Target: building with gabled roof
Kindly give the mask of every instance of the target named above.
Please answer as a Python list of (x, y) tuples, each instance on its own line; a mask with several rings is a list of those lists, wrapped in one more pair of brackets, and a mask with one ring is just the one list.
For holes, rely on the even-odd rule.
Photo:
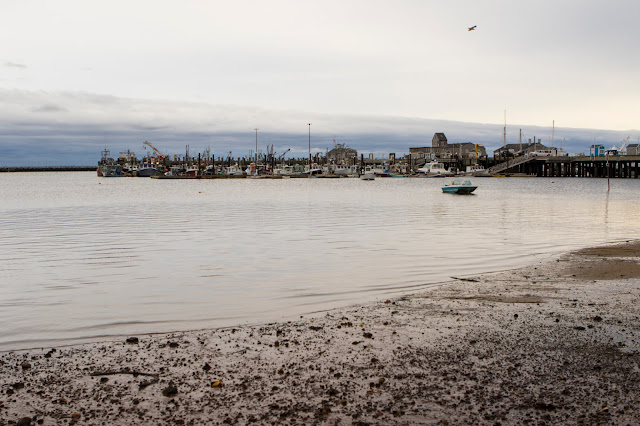
[(352, 163), (354, 158), (358, 156), (357, 150), (353, 149), (346, 145), (338, 143), (334, 140), (334, 148), (327, 152), (327, 159), (330, 163), (341, 164), (348, 164)]
[(466, 158), (471, 158), (486, 157), (486, 150), (483, 145), (471, 143), (472, 142), (454, 143), (450, 144), (447, 139), (444, 133), (435, 133), (432, 139), (432, 147), (422, 147), (410, 148), (410, 155), (414, 158), (452, 158), (457, 157), (461, 159)]

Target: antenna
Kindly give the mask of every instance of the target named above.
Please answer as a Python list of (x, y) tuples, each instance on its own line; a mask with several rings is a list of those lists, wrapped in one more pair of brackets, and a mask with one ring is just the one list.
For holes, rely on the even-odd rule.
[(503, 143), (504, 147), (506, 148), (506, 108), (504, 111), (504, 126)]

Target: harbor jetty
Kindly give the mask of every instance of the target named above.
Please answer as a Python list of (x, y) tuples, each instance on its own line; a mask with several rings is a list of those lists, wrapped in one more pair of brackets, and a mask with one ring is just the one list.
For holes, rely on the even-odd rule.
[(93, 166), (33, 166), (29, 167), (0, 167), (0, 173), (7, 172), (76, 172), (95, 171), (97, 167)]

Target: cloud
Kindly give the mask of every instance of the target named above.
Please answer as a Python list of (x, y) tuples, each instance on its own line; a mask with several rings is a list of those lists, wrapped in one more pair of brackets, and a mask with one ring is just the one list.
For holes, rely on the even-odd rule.
[(4, 65), (9, 68), (23, 69), (27, 69), (28, 68), (27, 65), (23, 64), (6, 61)]
[(33, 109), (31, 110), (34, 112), (43, 112), (47, 113), (54, 112), (65, 112), (68, 110), (63, 107), (59, 106), (58, 105), (49, 103), (50, 104), (45, 104), (40, 106)]
[[(460, 122), (413, 117), (335, 114), (289, 110), (274, 110), (234, 105), (216, 105), (165, 100), (132, 99), (88, 93), (0, 90), (0, 165), (8, 166), (31, 165), (92, 165), (98, 160), (100, 150), (106, 146), (113, 152), (132, 150), (142, 157), (142, 142), (148, 140), (167, 154), (182, 153), (188, 144), (192, 153), (201, 152), (208, 147), (218, 156), (226, 156), (230, 150), (234, 156), (245, 156), (255, 148), (255, 127), (259, 128), (258, 135), (259, 150), (264, 151), (267, 145), (273, 145), (276, 152), (290, 151), (289, 155), (302, 157), (308, 155), (308, 123), (311, 122), (311, 143), (313, 152), (322, 152), (332, 147), (334, 138), (340, 143), (345, 143), (362, 153), (383, 156), (393, 151), (398, 155), (407, 154), (410, 147), (429, 146), (434, 132), (445, 132), (450, 142), (470, 142), (483, 144), (489, 153), (502, 144), (503, 125)], [(604, 130), (556, 128), (554, 144), (571, 152), (587, 152), (593, 140), (608, 147), (619, 143), (626, 136), (637, 137), (638, 131), (623, 132)], [(546, 145), (551, 145), (551, 128), (512, 124), (508, 127), (507, 143), (517, 143), (521, 128), (525, 139), (536, 137)]]

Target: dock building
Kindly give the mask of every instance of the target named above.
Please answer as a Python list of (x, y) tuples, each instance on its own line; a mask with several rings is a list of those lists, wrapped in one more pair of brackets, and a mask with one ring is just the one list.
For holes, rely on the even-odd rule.
[(447, 159), (457, 157), (461, 159), (484, 158), (487, 156), (485, 146), (469, 142), (457, 143), (449, 143), (444, 133), (436, 132), (432, 139), (432, 146), (410, 148), (410, 154), (411, 158), (416, 160), (421, 159), (434, 159), (432, 158)]
[(334, 148), (327, 152), (327, 160), (329, 163), (340, 164), (348, 164), (352, 163), (354, 158), (358, 156), (357, 150), (351, 148), (344, 144), (337, 143), (334, 139)]

